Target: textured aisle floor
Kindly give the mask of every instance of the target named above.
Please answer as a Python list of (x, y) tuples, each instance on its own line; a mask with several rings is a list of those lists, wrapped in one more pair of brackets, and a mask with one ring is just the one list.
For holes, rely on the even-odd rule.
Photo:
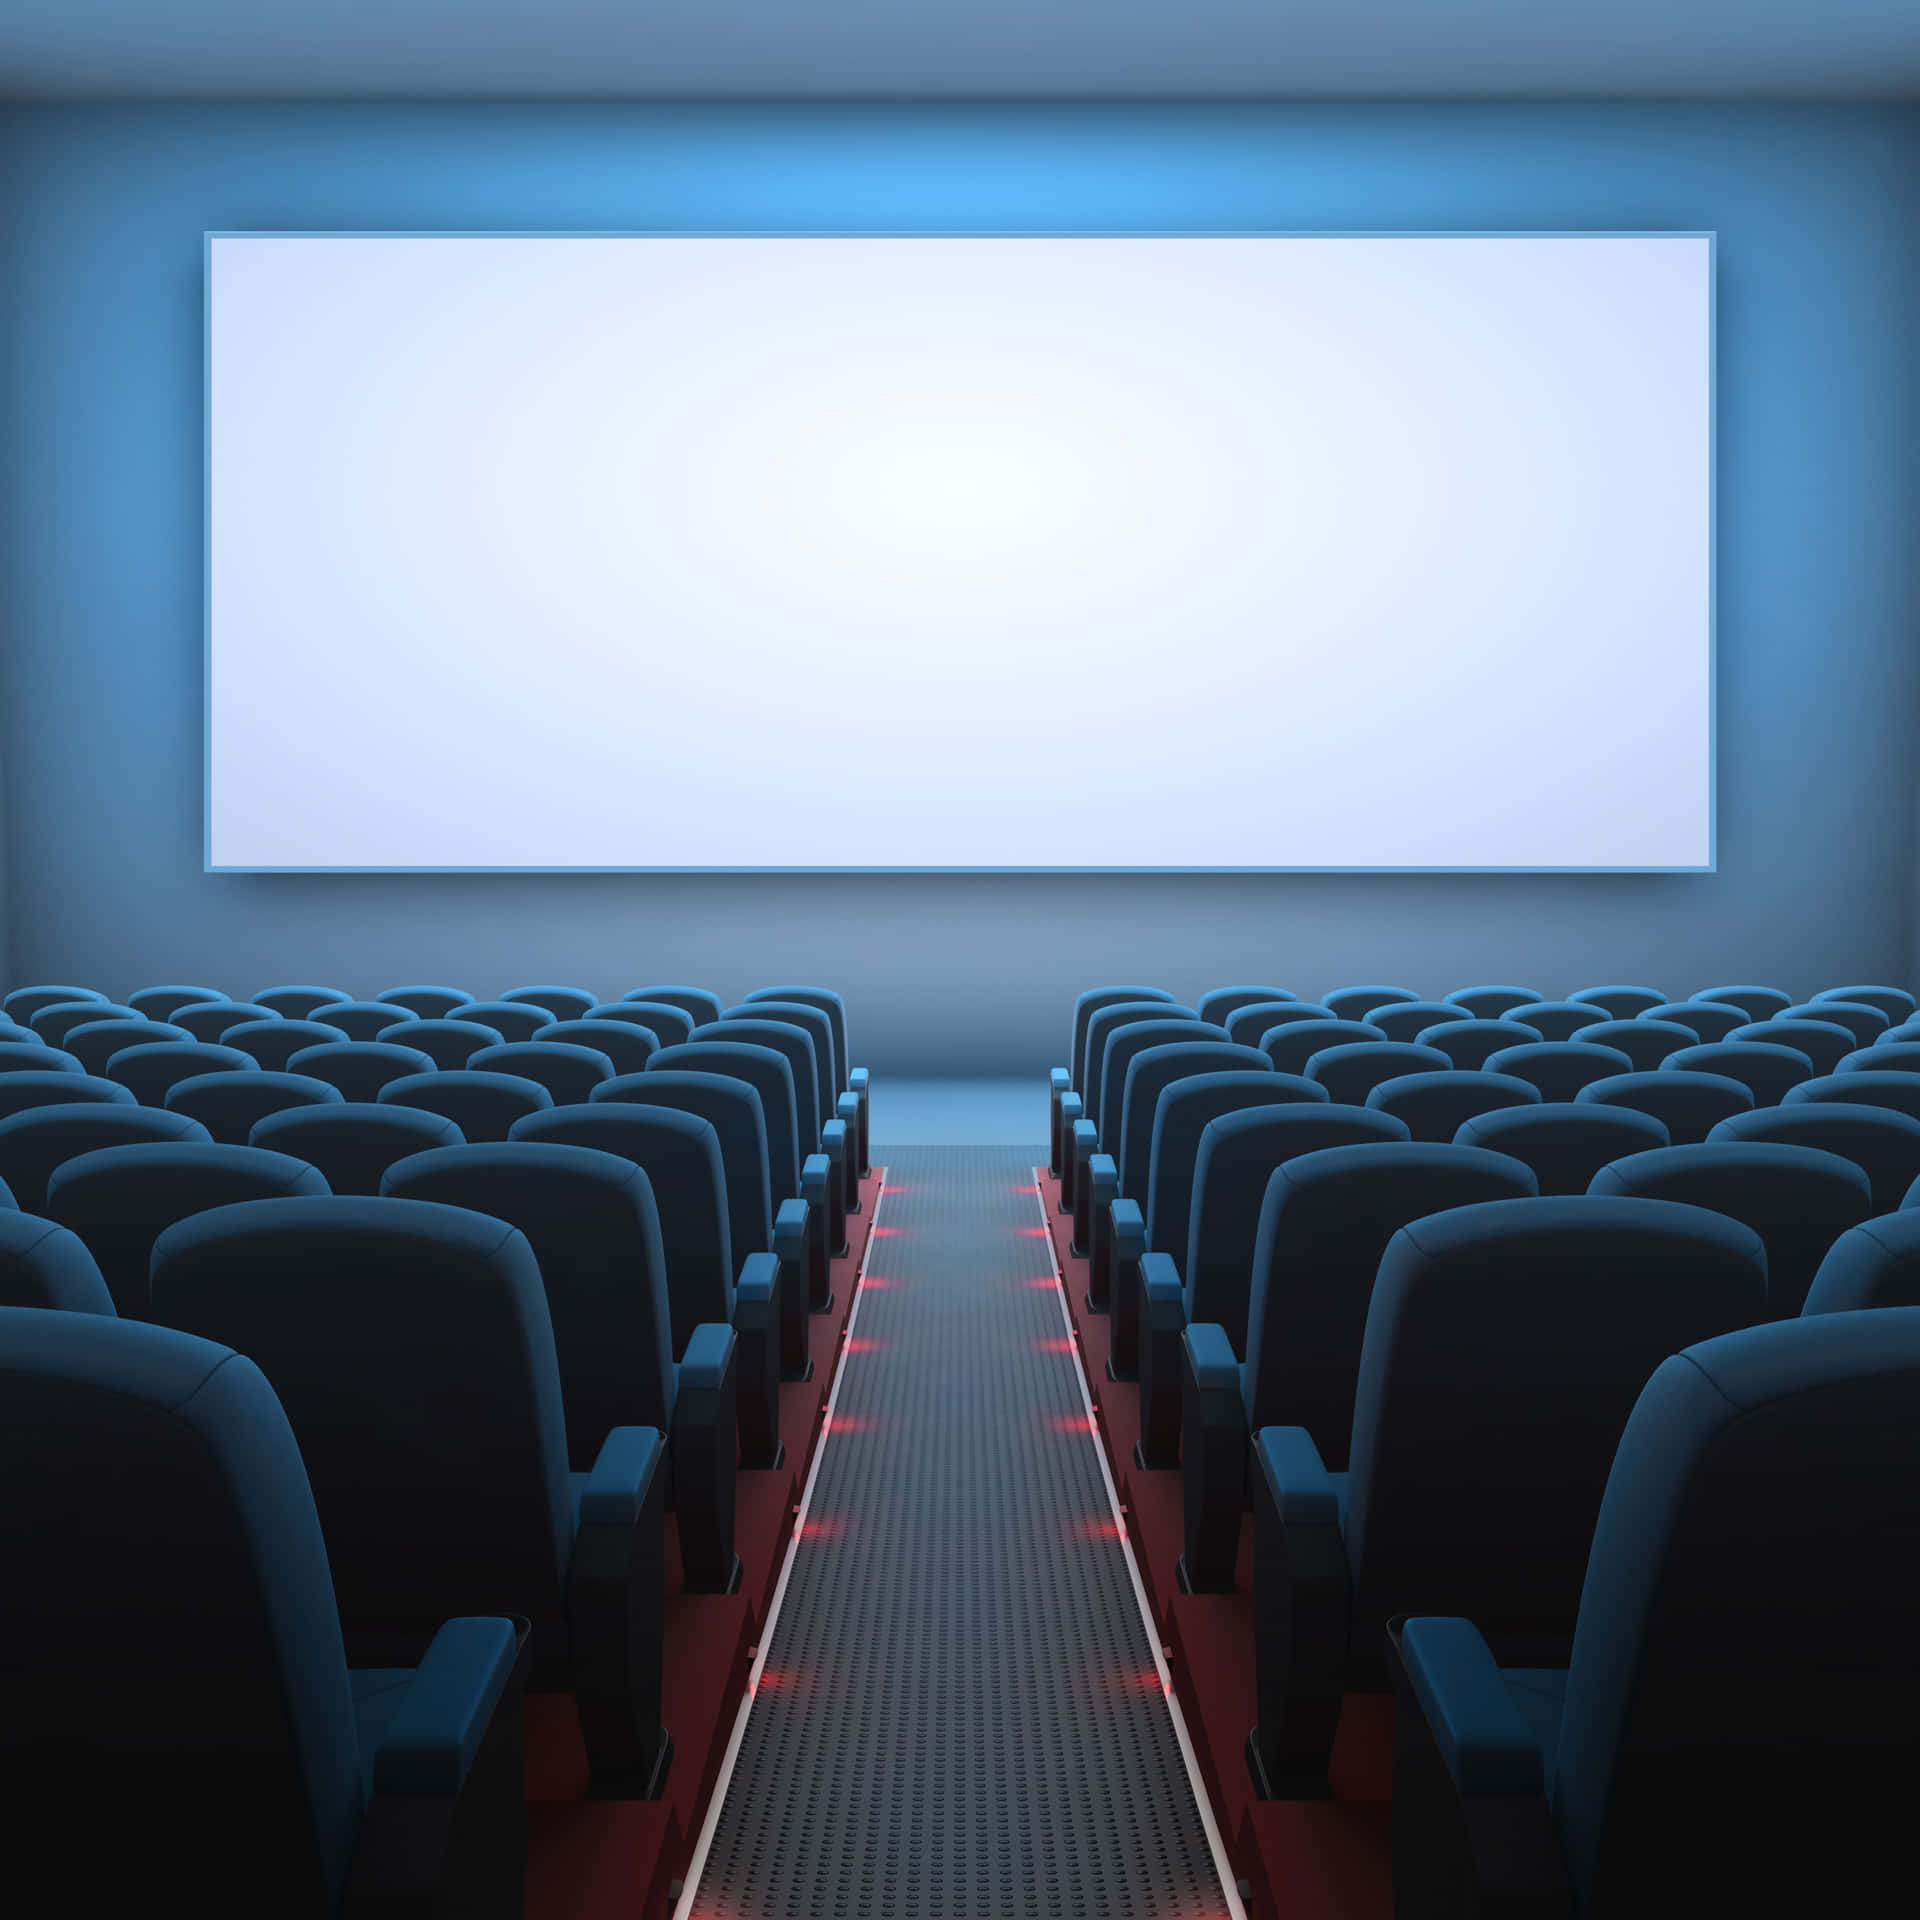
[(832, 1422), (762, 1676), (691, 1911), (696, 1920), (1054, 1920), (1199, 1920), (1228, 1912), (1116, 1530), (1070, 1349), (1033, 1186), (1033, 1154), (1009, 1148), (918, 1148), (893, 1151)]

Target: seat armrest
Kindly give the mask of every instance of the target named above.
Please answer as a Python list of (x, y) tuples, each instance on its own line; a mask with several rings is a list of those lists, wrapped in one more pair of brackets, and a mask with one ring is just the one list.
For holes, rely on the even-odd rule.
[(1057, 1180), (1062, 1171), (1062, 1101), (1071, 1091), (1070, 1071), (1062, 1066), (1050, 1069), (1049, 1082), (1049, 1172)]
[(849, 1252), (846, 1228), (847, 1209), (846, 1204), (847, 1171), (853, 1150), (845, 1122), (836, 1117), (822, 1126), (822, 1145), (830, 1167), (827, 1188), (828, 1212), (828, 1239), (830, 1256), (837, 1258)]
[(1179, 1466), (1183, 1403), (1183, 1368), (1182, 1337), (1185, 1315), (1184, 1288), (1169, 1256), (1162, 1252), (1141, 1253), (1134, 1264), (1138, 1322), (1137, 1337), (1141, 1432), (1135, 1459), (1142, 1468), (1174, 1468)]
[(610, 1430), (600, 1449), (580, 1501), (581, 1524), (632, 1525), (638, 1519), (653, 1477), (662, 1465), (665, 1441), (660, 1430), (642, 1426), (624, 1426)]
[(1082, 1118), (1074, 1122), (1071, 1131), (1073, 1233), (1071, 1251), (1076, 1257), (1087, 1258), (1091, 1254), (1093, 1206), (1091, 1171), (1093, 1158), (1097, 1155), (1097, 1133), (1092, 1121)]
[(808, 1268), (810, 1309), (815, 1312), (827, 1311), (832, 1302), (830, 1279), (831, 1233), (829, 1192), (832, 1170), (828, 1155), (822, 1152), (808, 1155), (801, 1169), (801, 1196), (808, 1206)]
[[(1110, 1374), (1117, 1380), (1138, 1379), (1140, 1363), (1140, 1262), (1146, 1250), (1145, 1221), (1137, 1201), (1112, 1195), (1106, 1203), (1107, 1231), (1103, 1236), (1097, 1222), (1091, 1290), (1099, 1298), (1104, 1284), (1104, 1297), (1111, 1315)], [(1103, 1249), (1105, 1254), (1105, 1273), (1101, 1271)]]
[(870, 1158), (869, 1071), (863, 1067), (849, 1069), (847, 1088), (857, 1096), (859, 1104), (859, 1117), (857, 1145), (858, 1173), (863, 1178), (871, 1171)]
[(1181, 1464), (1183, 1484), (1183, 1552), (1178, 1571), (1183, 1589), (1190, 1592), (1233, 1592), (1247, 1479), (1248, 1433), (1238, 1364), (1225, 1328), (1215, 1322), (1186, 1325), (1179, 1335), (1181, 1366)]
[(1458, 1617), (1418, 1616), (1400, 1622), (1399, 1651), (1413, 1692), (1451, 1779), (1462, 1795), (1538, 1795), (1545, 1790), (1541, 1750), (1522, 1717), (1481, 1634), (1470, 1621)]
[(779, 1435), (779, 1329), (777, 1321), (781, 1263), (771, 1251), (751, 1254), (742, 1265), (735, 1292), (733, 1329), (737, 1339), (737, 1415), (742, 1468), (777, 1468), (784, 1450)]
[(810, 1285), (808, 1235), (809, 1209), (805, 1200), (791, 1199), (782, 1203), (774, 1219), (773, 1250), (780, 1267), (779, 1292), (780, 1363), (782, 1379), (803, 1380), (810, 1375), (807, 1322)]
[(1112, 1204), (1118, 1197), (1117, 1167), (1111, 1155), (1096, 1150), (1086, 1163), (1085, 1196), (1088, 1202), (1090, 1227), (1088, 1305), (1091, 1310), (1103, 1313), (1110, 1311), (1113, 1262), (1112, 1227)]
[(519, 1642), (513, 1621), (504, 1617), (463, 1617), (447, 1621), (433, 1637), (375, 1752), (373, 1774), (375, 1793), (449, 1795), (458, 1794), (514, 1670)]
[(859, 1145), (859, 1121), (860, 1105), (858, 1096), (849, 1092), (838, 1095), (837, 1116), (844, 1126), (846, 1149), (843, 1166), (845, 1185), (845, 1206), (848, 1215), (858, 1215), (860, 1208), (859, 1188), (861, 1173)]
[(1187, 1363), (1192, 1369), (1195, 1381), (1202, 1391), (1240, 1390), (1240, 1366), (1224, 1326), (1217, 1323), (1193, 1323), (1185, 1328), (1182, 1337)]
[(699, 1323), (693, 1330), (677, 1369), (679, 1391), (719, 1391), (735, 1350), (736, 1338), (733, 1328), (724, 1322)]

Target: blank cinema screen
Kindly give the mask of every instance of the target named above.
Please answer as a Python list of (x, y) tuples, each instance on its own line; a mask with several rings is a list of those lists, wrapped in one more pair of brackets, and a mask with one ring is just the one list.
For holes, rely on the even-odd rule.
[(843, 237), (218, 235), (209, 237), (208, 866), (215, 868), (1701, 868), (1711, 865), (1711, 235)]

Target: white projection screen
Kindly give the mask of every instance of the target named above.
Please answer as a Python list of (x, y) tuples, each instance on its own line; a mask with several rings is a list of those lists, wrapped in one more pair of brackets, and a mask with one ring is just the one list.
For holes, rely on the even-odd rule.
[(214, 870), (874, 869), (1699, 870), (1713, 865), (1713, 235), (1659, 234), (1021, 236), (216, 234), (207, 236), (207, 867)]

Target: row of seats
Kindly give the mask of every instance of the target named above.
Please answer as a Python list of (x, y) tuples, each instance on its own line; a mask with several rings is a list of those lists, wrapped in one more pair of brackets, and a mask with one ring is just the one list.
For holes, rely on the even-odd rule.
[[(1910, 1742), (1895, 1765), (1885, 1743), (1906, 1736), (1919, 1667), (1889, 1626), (1861, 1656), (1885, 1697), (1804, 1698), (1846, 1604), (1817, 1592), (1828, 1525), (1790, 1436), (1865, 1476), (1834, 1508), (1883, 1543), (1850, 1559), (1854, 1578), (1910, 1579), (1920, 1320), (1920, 1150), (1917, 1110), (1813, 1094), (1783, 1107), (1757, 1107), (1750, 1087), (1685, 1143), (1657, 1112), (1524, 1091), (1476, 1108), (1459, 1070), (1342, 1081), (1352, 1051), (1315, 1049), (1290, 1074), (1212, 1021), (1183, 1018), (1120, 988), (1110, 1034), (1140, 1030), (1097, 1131), (1065, 1070), (1053, 1162), (1089, 1263), (1087, 1307), (1111, 1313), (1111, 1374), (1140, 1380), (1140, 1466), (1184, 1475), (1184, 1588), (1231, 1590), (1245, 1509), (1251, 1504), (1258, 1715), (1248, 1754), (1264, 1793), (1322, 1795), (1343, 1693), (1398, 1687), (1414, 1788), (1395, 1787), (1396, 1876), (1427, 1888), (1400, 1911), (1462, 1912), (1513, 1888), (1475, 1883), (1521, 1816), (1533, 1822), (1524, 1859), (1575, 1912), (1681, 1912), (1726, 1882), (1701, 1869), (1762, 1806), (1787, 1819), (1793, 1794), (1845, 1817), (1773, 1862), (1805, 1892), (1836, 1836), (1883, 1869), (1898, 1822), (1874, 1824), (1915, 1781)], [(1764, 1585), (1780, 1533), (1806, 1548), (1765, 1625), (1800, 1631), (1785, 1655), (1751, 1617), (1702, 1663), (1712, 1624), (1672, 1632), (1623, 1729), (1636, 1634), (1718, 1600), (1738, 1607)], [(1772, 1745), (1712, 1806), (1718, 1837), (1673, 1812), (1703, 1752), (1758, 1729)], [(1598, 1541), (1627, 1536), (1684, 1497), (1692, 1531), (1663, 1561), (1640, 1540), (1603, 1559)], [(1868, 1038), (1913, 1002), (1893, 989), (1852, 989), (1842, 1004)], [(1693, 1866), (1671, 1905), (1649, 1899), (1651, 1862), (1680, 1846)], [(1737, 1663), (1753, 1697), (1727, 1727), (1695, 1709), (1726, 1701)], [(1761, 1407), (1775, 1434), (1742, 1460), (1741, 1415)], [(1768, 1547), (1716, 1564), (1717, 1542), (1765, 1538)], [(1784, 1486), (1796, 1489), (1791, 1525), (1768, 1534)], [(1340, 1019), (1329, 1003), (1265, 1033)], [(1754, 1481), (1756, 1457), (1792, 1474), (1786, 1485)], [(1817, 1757), (1840, 1748), (1838, 1799)], [(1804, 1676), (1782, 1699), (1771, 1696), (1775, 1669)], [(1836, 1422), (1836, 1387), (1863, 1410)], [(1887, 1530), (1891, 1471), (1904, 1514)]]
[[(669, 1507), (688, 1591), (731, 1589), (735, 1470), (779, 1463), (778, 1381), (807, 1375), (807, 1309), (822, 1306), (802, 1202), (786, 1200), (776, 1222), (763, 1090), (795, 1083), (787, 1052), (708, 1044), (700, 1072), (669, 1057), (702, 1052), (698, 1030), (658, 1050), (608, 1098), (543, 1099), (485, 1143), (427, 1109), (320, 1098), (260, 1114), (239, 1145), (105, 1077), (93, 1097), (18, 1107), (0, 1130), (0, 1371), (6, 1374), (5, 1522), (11, 1568), (46, 1567), (18, 1604), (37, 1624), (22, 1643), (37, 1679), (8, 1714), (7, 1771), (36, 1815), (72, 1826), (78, 1764), (161, 1749), (180, 1763), (144, 1802), (128, 1836), (141, 1883), (192, 1885), (207, 1911), (251, 1910), (328, 1913), (412, 1895), (418, 1911), (516, 1912), (523, 1837), (515, 1700), (521, 1687), (572, 1692), (598, 1794), (657, 1794), (672, 1751), (660, 1718), (660, 1647)], [(208, 1565), (100, 1647), (102, 1612), (209, 1545)], [(833, 1213), (858, 1206), (858, 1160), (848, 1156)], [(207, 1831), (207, 1807), (245, 1831), (230, 1851)], [(0, 1083), (92, 1077), (30, 1065)], [(266, 1076), (239, 1069), (186, 1079), (233, 1085)], [(79, 1551), (45, 1562), (83, 1514)], [(320, 1163), (365, 1192), (331, 1193)], [(398, 1117), (408, 1138), (372, 1137)]]

